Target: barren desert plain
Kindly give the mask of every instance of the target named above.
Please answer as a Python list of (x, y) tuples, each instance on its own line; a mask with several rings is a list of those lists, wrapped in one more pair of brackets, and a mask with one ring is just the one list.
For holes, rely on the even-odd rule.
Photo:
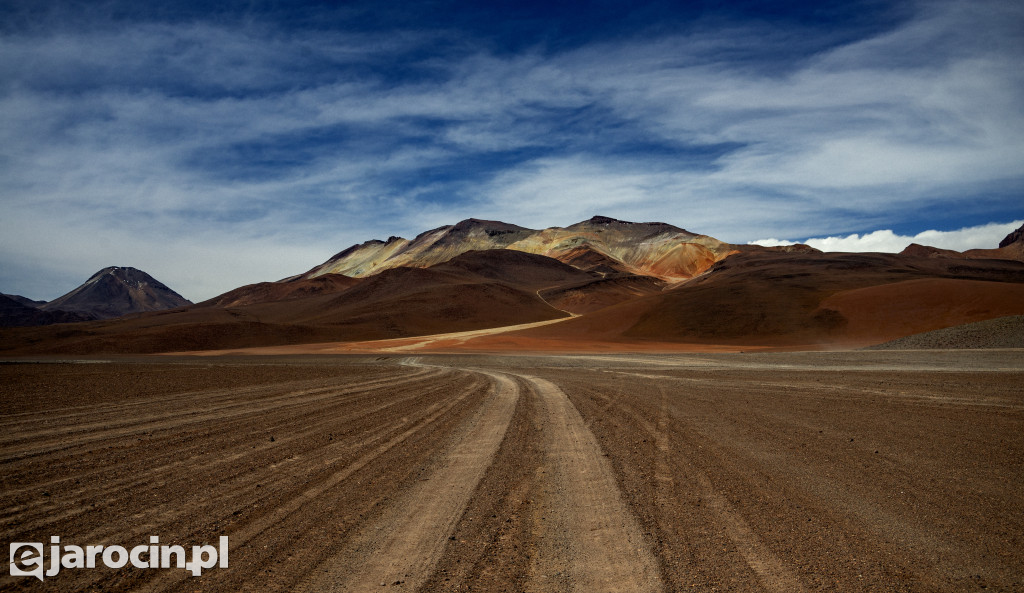
[[(632, 223), (599, 216), (564, 229), (533, 230), (475, 218), (418, 235), (354, 245), (306, 274), (240, 287), (206, 301), (71, 323), (33, 324), (44, 316), (27, 298), (7, 307), (30, 324), (0, 330), (0, 532), (10, 545), (12, 570), (0, 578), (0, 591), (275, 592), (449, 591), (623, 593), (693, 591), (1024, 592), (1024, 226), (992, 251), (958, 253), (918, 246), (901, 253), (824, 253), (802, 246), (780, 249), (729, 245), (661, 223)], [(80, 307), (161, 303), (170, 289), (138, 270), (110, 266), (55, 303)], [(93, 547), (96, 567), (83, 566), (73, 547)]]
[(12, 542), (47, 542), (55, 534), (66, 544), (145, 545), (156, 534), (162, 544), (201, 545), (229, 537), (230, 564), (193, 577), (185, 569), (66, 569), (44, 581), (3, 575), (0, 591), (924, 591), (1024, 591), (1024, 360), (1019, 349), (738, 353), (430, 354), (413, 350), (341, 355), (302, 354), (11, 359), (0, 366), (3, 539)]
[(1024, 0), (545, 1), (541, 0), (0, 0), (0, 547), (10, 554), (0, 593), (1024, 593)]

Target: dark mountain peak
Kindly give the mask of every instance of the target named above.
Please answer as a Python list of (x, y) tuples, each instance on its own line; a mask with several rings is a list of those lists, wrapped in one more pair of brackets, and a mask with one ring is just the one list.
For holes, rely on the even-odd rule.
[(19, 310), (23, 308), (33, 308), (18, 301), (5, 294), (0, 293), (0, 309), (4, 309)]
[(7, 295), (0, 294), (0, 327), (21, 327), (49, 325), (59, 323), (67, 323), (93, 320), (92, 316), (82, 313), (64, 311), (60, 310), (52, 311), (44, 311), (32, 305), (26, 305)]
[[(420, 241), (426, 237), (437, 235), (462, 237), (475, 230), (481, 230), (490, 236), (522, 232), (530, 233), (532, 230), (512, 224), (497, 221), (469, 218), (452, 225), (445, 225), (422, 232), (413, 239), (414, 243)], [(390, 243), (392, 239), (387, 241)]]
[(169, 309), (192, 304), (190, 302), (145, 272), (132, 267), (112, 266), (103, 269), (91, 276), (85, 283), (66, 294), (39, 308), (52, 311), (59, 310), (83, 313), (99, 319), (117, 317), (131, 313)]
[(632, 222), (619, 220), (614, 218), (598, 215), (596, 215), (591, 218), (578, 224), (604, 225), (615, 224), (625, 224), (629, 225), (633, 224)]
[(107, 277), (125, 284), (138, 287), (145, 284), (161, 289), (170, 290), (168, 287), (143, 271), (133, 267), (111, 266), (101, 270), (88, 279), (87, 283)]
[(489, 236), (526, 231), (533, 232), (532, 230), (516, 225), (498, 221), (469, 218), (459, 222), (450, 228), (450, 232), (455, 233), (461, 233), (468, 232), (479, 229), (485, 231)]
[(45, 301), (39, 301), (28, 298), (20, 295), (12, 294), (0, 294), (0, 296), (6, 297), (16, 302), (29, 307), (37, 308), (47, 303)]
[(1011, 245), (1015, 243), (1024, 243), (1024, 225), (1023, 225), (1005, 237), (999, 244), (999, 248), (1003, 248)]
[(471, 218), (461, 221), (447, 228), (443, 236), (439, 238), (436, 245), (443, 246), (460, 243), (468, 238), (479, 238), (484, 234), (491, 243), (488, 247), (504, 247), (537, 231), (504, 222)]
[(597, 215), (589, 219), (566, 227), (569, 230), (597, 230), (612, 229), (624, 231), (640, 232), (648, 236), (668, 232), (692, 234), (683, 229), (667, 223), (659, 222), (635, 222), (625, 221), (605, 216)]
[(113, 274), (119, 271), (123, 270), (127, 271), (130, 270), (134, 270), (134, 268), (128, 267), (123, 268), (119, 266), (110, 266), (100, 270), (90, 277), (90, 279), (107, 274)]

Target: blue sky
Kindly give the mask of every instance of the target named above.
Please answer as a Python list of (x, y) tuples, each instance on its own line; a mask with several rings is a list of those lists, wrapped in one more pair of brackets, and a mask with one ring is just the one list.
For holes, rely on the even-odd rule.
[(407, 236), (468, 217), (497, 219), (534, 228), (568, 225), (598, 213), (628, 220), (659, 220), (732, 242), (836, 239), (821, 246), (846, 249), (896, 249), (918, 235), (947, 248), (988, 247), (1024, 218), (1024, 4), (1018, 1), (850, 2), (285, 2), (160, 2), (0, 0), (0, 291), (42, 299), (56, 298), (108, 264), (139, 267), (196, 301), (244, 284), (303, 272), (353, 243), (395, 235)]

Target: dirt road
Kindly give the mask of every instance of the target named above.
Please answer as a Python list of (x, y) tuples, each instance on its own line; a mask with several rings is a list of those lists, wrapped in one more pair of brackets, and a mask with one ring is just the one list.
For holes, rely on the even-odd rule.
[(9, 542), (46, 542), (56, 534), (67, 544), (141, 545), (156, 534), (164, 544), (201, 545), (229, 536), (231, 565), (192, 578), (184, 569), (66, 569), (43, 583), (28, 577), (0, 576), (0, 590), (103, 591), (909, 591), (1024, 590), (1024, 352), (886, 352), (665, 356), (442, 356), (190, 358), (0, 365), (0, 530)]

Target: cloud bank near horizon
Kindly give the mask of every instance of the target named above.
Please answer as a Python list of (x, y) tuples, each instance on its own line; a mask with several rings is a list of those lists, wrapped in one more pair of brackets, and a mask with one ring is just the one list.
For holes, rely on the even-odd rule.
[(537, 4), (442, 3), (447, 10), (414, 2), (397, 11), (358, 1), (334, 9), (315, 3), (228, 2), (216, 12), (199, 4), (169, 2), (158, 7), (113, 1), (81, 14), (75, 2), (9, 2), (0, 34), (0, 290), (52, 299), (106, 265), (130, 265), (145, 270), (194, 301), (252, 282), (280, 278), (308, 269), (348, 245), (387, 235), (408, 235), (470, 217), (496, 219), (535, 228), (566, 225), (600, 214), (628, 220), (660, 220), (739, 244), (757, 237), (842, 237), (850, 244), (887, 243), (877, 228), (905, 237), (1021, 218), (1024, 149), (1024, 5), (1007, 0), (915, 2), (822, 2), (813, 9), (782, 2), (769, 15), (732, 8), (697, 11), (657, 2), (642, 10), (612, 3), (587, 11)]
[(993, 249), (1009, 234), (1024, 225), (1024, 220), (1018, 220), (1007, 223), (994, 223), (969, 227), (951, 231), (926, 230), (912, 236), (895, 234), (890, 228), (862, 234), (855, 233), (845, 236), (833, 236), (821, 238), (810, 238), (798, 241), (782, 240), (773, 238), (751, 241), (747, 244), (766, 246), (782, 246), (802, 243), (826, 252), (875, 252), (898, 253), (913, 243), (962, 252), (971, 249)]

